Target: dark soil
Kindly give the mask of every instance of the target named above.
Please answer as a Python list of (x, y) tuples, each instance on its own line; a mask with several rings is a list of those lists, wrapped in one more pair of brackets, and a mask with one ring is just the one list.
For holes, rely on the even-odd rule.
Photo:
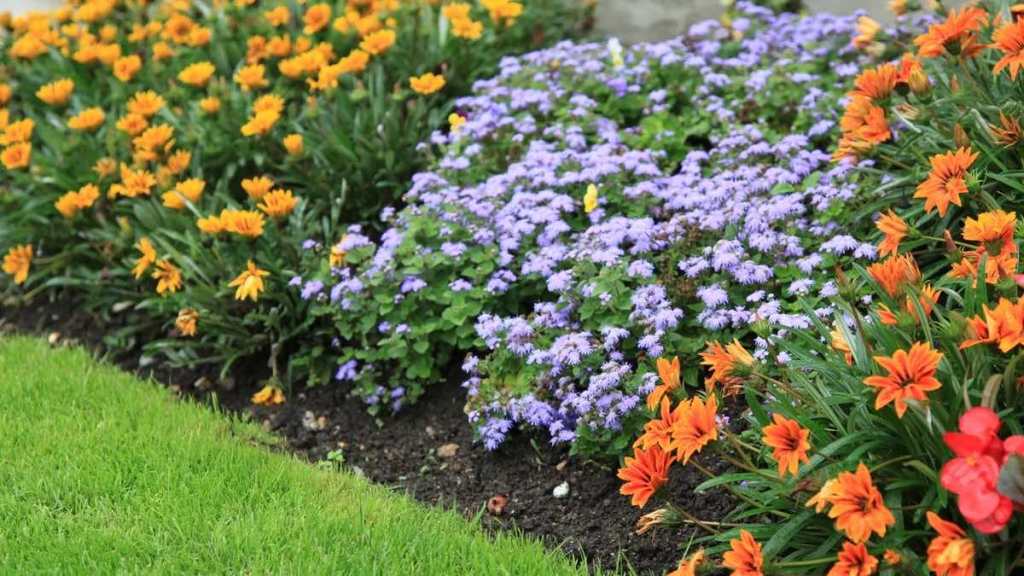
[[(425, 503), (458, 509), (470, 517), (478, 515), (488, 529), (518, 529), (568, 553), (605, 567), (630, 567), (640, 573), (661, 573), (672, 568), (696, 528), (691, 526), (656, 529), (643, 535), (634, 535), (633, 528), (642, 514), (658, 508), (654, 499), (642, 512), (631, 506), (627, 497), (621, 496), (614, 463), (605, 464), (569, 457), (566, 450), (553, 448), (541, 437), (513, 433), (497, 452), (488, 452), (474, 440), (463, 410), (464, 395), (455, 372), (447, 383), (435, 386), (414, 406), (393, 417), (376, 419), (365, 412), (364, 406), (340, 387), (328, 386), (293, 392), (285, 404), (275, 407), (256, 407), (248, 402), (262, 374), (234, 374), (230, 391), (213, 385), (215, 376), (157, 365), (139, 369), (138, 355), (118, 354), (112, 359), (127, 369), (153, 377), (182, 393), (208, 400), (215, 398), (221, 407), (253, 419), (285, 439), (290, 450), (312, 461), (323, 461), (331, 451), (341, 451), (346, 466), (376, 482), (404, 492)], [(49, 305), (0, 310), (0, 328), (48, 336), (57, 331), (62, 342), (78, 342), (102, 354), (104, 327), (69, 301), (58, 300)], [(725, 516), (731, 501), (721, 493), (694, 495), (691, 490), (705, 478), (693, 467), (675, 466), (668, 487), (662, 491), (699, 519), (714, 520)], [(487, 501), (496, 496), (508, 499), (500, 515), (488, 510)], [(555, 499), (554, 488), (568, 482), (569, 495)], [(705, 463), (717, 471), (720, 465)]]

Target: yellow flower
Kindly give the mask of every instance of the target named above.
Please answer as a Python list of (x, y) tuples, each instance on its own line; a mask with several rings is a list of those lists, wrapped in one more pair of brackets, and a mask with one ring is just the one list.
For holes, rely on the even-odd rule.
[(9, 55), (13, 58), (31, 60), (47, 52), (47, 45), (31, 34), (26, 34), (17, 39), (11, 46), (9, 50)]
[(5, 256), (2, 269), (7, 274), (13, 276), (13, 280), (15, 284), (23, 284), (27, 279), (30, 269), (33, 256), (33, 246), (26, 244), (12, 247)]
[(151, 173), (145, 170), (134, 170), (123, 163), (120, 168), (121, 183), (113, 185), (108, 192), (108, 197), (113, 199), (119, 196), (124, 196), (130, 198), (149, 195), (152, 187), (156, 185), (156, 179)]
[(253, 112), (256, 113), (267, 111), (272, 111), (280, 113), (284, 110), (285, 103), (283, 98), (275, 94), (266, 94), (257, 99), (256, 100), (253, 105)]
[(264, 226), (264, 218), (259, 212), (247, 210), (240, 210), (226, 209), (221, 212), (219, 218), (224, 231), (251, 238), (255, 238), (262, 235)]
[(74, 130), (81, 131), (94, 131), (102, 125), (105, 119), (105, 113), (100, 107), (91, 107), (82, 111), (68, 121), (68, 127)]
[(31, 159), (32, 145), (28, 142), (21, 142), (6, 147), (0, 154), (0, 160), (6, 169), (13, 170), (24, 168), (30, 164)]
[(148, 128), (148, 122), (145, 116), (135, 113), (129, 113), (118, 120), (116, 124), (117, 129), (131, 136), (136, 136)]
[(338, 65), (343, 73), (355, 73), (363, 71), (369, 63), (370, 56), (366, 51), (359, 49), (354, 49), (347, 55), (339, 60)]
[(264, 290), (264, 284), (263, 277), (268, 276), (269, 272), (258, 268), (252, 260), (248, 260), (247, 269), (234, 279), (229, 285), (229, 287), (236, 287), (234, 299), (239, 300), (251, 299), (254, 303), (258, 300), (259, 296)]
[(184, 150), (178, 150), (167, 158), (165, 168), (171, 175), (175, 175), (179, 174), (187, 169), (191, 160), (191, 152)]
[(264, 12), (264, 16), (270, 25), (274, 27), (278, 27), (289, 24), (291, 17), (291, 12), (287, 6), (282, 5), (270, 10)]
[(195, 336), (197, 332), (197, 326), (199, 318), (199, 312), (192, 308), (185, 308), (180, 310), (176, 318), (175, 323), (176, 328), (182, 336), (189, 337)]
[(396, 36), (395, 31), (386, 29), (375, 32), (365, 37), (360, 44), (359, 48), (371, 55), (379, 55), (384, 53), (394, 44)]
[(253, 64), (240, 68), (234, 77), (235, 82), (239, 84), (244, 92), (268, 86), (268, 82), (265, 76), (265, 67), (261, 64)]
[(169, 293), (175, 293), (181, 288), (182, 284), (181, 274), (179, 269), (166, 259), (156, 261), (156, 268), (152, 274), (152, 278), (158, 281), (156, 290), (159, 295), (163, 296)]
[(165, 42), (161, 41), (153, 44), (152, 51), (153, 60), (159, 62), (173, 57), (175, 53), (171, 46)]
[(302, 155), (304, 148), (303, 136), (299, 134), (290, 134), (283, 139), (282, 143), (289, 155), (295, 156)]
[(0, 145), (8, 145), (30, 141), (34, 128), (34, 120), (27, 118), (20, 121), (7, 124), (4, 128), (2, 135), (0, 135)]
[(259, 200), (272, 189), (273, 183), (271, 179), (265, 176), (260, 176), (253, 178), (249, 178), (243, 179), (241, 183), (242, 187), (249, 197), (255, 200)]
[(121, 57), (116, 60), (113, 65), (113, 72), (116, 78), (122, 82), (126, 83), (132, 80), (142, 67), (142, 61), (139, 55), (132, 55)]
[(161, 151), (167, 151), (173, 146), (174, 142), (173, 138), (174, 128), (167, 124), (160, 124), (148, 128), (140, 135), (133, 139), (133, 145), (137, 152), (143, 152), (144, 159), (149, 160), (154, 159), (156, 154)]
[(451, 132), (455, 133), (459, 131), (466, 121), (466, 118), (457, 113), (452, 113), (448, 116), (448, 120), (450, 125)]
[(321, 3), (310, 7), (305, 14), (303, 18), (304, 26), (303, 33), (307, 35), (315, 34), (327, 26), (331, 19), (331, 6), (325, 3)]
[(285, 397), (282, 391), (277, 387), (266, 385), (258, 392), (251, 397), (251, 403), (258, 405), (279, 405), (285, 402)]
[(64, 78), (44, 85), (37, 90), (36, 96), (45, 103), (52, 106), (63, 106), (68, 102), (74, 90), (75, 84), (71, 79)]
[(584, 211), (588, 214), (597, 208), (598, 204), (598, 188), (593, 184), (589, 184), (586, 190), (583, 201), (584, 205)]
[(197, 226), (201, 232), (208, 234), (218, 234), (224, 231), (224, 225), (219, 216), (208, 216), (210, 217), (200, 218), (197, 222)]
[(273, 110), (264, 110), (266, 111), (257, 112), (250, 118), (248, 122), (241, 127), (241, 134), (248, 137), (252, 136), (265, 134), (271, 130), (280, 117), (280, 113)]
[(113, 174), (114, 174), (117, 169), (117, 163), (113, 158), (105, 157), (97, 161), (93, 167), (93, 171), (97, 173), (100, 178), (104, 178)]
[(155, 92), (151, 90), (142, 91), (136, 92), (128, 103), (127, 107), (129, 112), (143, 116), (148, 118), (151, 117), (161, 110), (165, 105), (164, 99)]
[(64, 217), (69, 219), (73, 217), (80, 211), (91, 207), (99, 197), (100, 192), (98, 187), (93, 184), (86, 184), (77, 191), (69, 191), (55, 202), (55, 207)]
[(177, 76), (178, 80), (186, 84), (196, 87), (200, 87), (205, 86), (215, 71), (214, 65), (207, 61), (192, 64), (183, 69)]
[(109, 66), (113, 66), (116, 61), (122, 56), (122, 50), (120, 44), (99, 44), (96, 48), (96, 58), (105, 65)]
[(523, 8), (522, 4), (508, 0), (481, 0), (481, 5), (489, 11), (492, 21), (496, 23), (502, 22), (506, 25), (510, 25), (521, 15)]
[(461, 2), (455, 2), (445, 5), (442, 9), (442, 15), (447, 19), (453, 22), (457, 20), (463, 20), (471, 18), (470, 12), (472, 7), (469, 4)]
[(411, 88), (416, 92), (422, 95), (430, 95), (440, 90), (444, 87), (445, 83), (444, 77), (433, 73), (426, 73), (417, 77), (411, 77), (409, 81)]
[(277, 189), (263, 196), (262, 201), (257, 207), (272, 218), (280, 218), (288, 216), (293, 210), (298, 201), (293, 195), (291, 190)]
[(469, 40), (477, 40), (482, 36), (483, 30), (483, 23), (468, 19), (452, 20), (452, 32), (454, 36)]
[(216, 97), (205, 97), (199, 103), (200, 107), (205, 113), (209, 114), (213, 114), (219, 111), (221, 107), (221, 101)]
[(281, 35), (270, 39), (267, 44), (266, 49), (273, 57), (281, 58), (289, 55), (292, 48), (291, 37), (287, 35)]
[(147, 237), (142, 237), (135, 246), (142, 255), (136, 261), (132, 271), (133, 276), (137, 280), (141, 278), (146, 271), (157, 259), (157, 253), (151, 242)]
[(172, 191), (165, 192), (162, 196), (163, 204), (166, 207), (177, 210), (185, 209), (186, 205), (185, 201), (194, 204), (198, 203), (202, 197), (205, 186), (205, 181), (197, 178), (191, 178), (178, 183)]

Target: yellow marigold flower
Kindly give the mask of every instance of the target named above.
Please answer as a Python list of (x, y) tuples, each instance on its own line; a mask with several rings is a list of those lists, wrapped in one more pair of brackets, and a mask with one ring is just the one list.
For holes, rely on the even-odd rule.
[(13, 170), (24, 168), (30, 164), (31, 159), (32, 145), (28, 142), (21, 142), (6, 147), (0, 154), (0, 160), (6, 169)]
[(116, 124), (117, 129), (131, 136), (136, 136), (148, 128), (148, 122), (145, 116), (135, 113), (129, 113), (118, 120)]
[(69, 101), (75, 86), (73, 80), (65, 78), (44, 85), (36, 92), (36, 96), (45, 103), (52, 106), (63, 106)]
[(178, 183), (173, 190), (166, 192), (162, 195), (162, 202), (164, 206), (171, 209), (180, 210), (186, 208), (186, 201), (193, 204), (198, 203), (202, 197), (205, 186), (205, 181), (197, 178), (191, 178)]
[(304, 148), (303, 136), (299, 134), (289, 134), (282, 141), (284, 147), (289, 155), (295, 156), (302, 155)]
[(219, 111), (221, 107), (221, 102), (219, 98), (210, 96), (212, 97), (206, 97), (200, 100), (199, 106), (206, 114), (213, 114)]
[(481, 0), (481, 5), (489, 11), (492, 21), (496, 23), (503, 23), (510, 26), (522, 13), (523, 5), (517, 2), (506, 0)]
[(163, 37), (177, 44), (183, 44), (187, 43), (190, 35), (195, 27), (195, 23), (186, 15), (178, 13), (171, 16), (165, 23), (162, 33)]
[(66, 193), (59, 199), (55, 203), (55, 207), (64, 217), (69, 219), (73, 217), (80, 211), (91, 207), (99, 197), (99, 188), (93, 184), (86, 184), (77, 191), (70, 191)]
[(287, 6), (282, 5), (263, 13), (265, 18), (271, 26), (278, 27), (289, 24), (291, 17), (291, 12)]
[(173, 137), (174, 131), (173, 127), (167, 124), (159, 124), (148, 128), (139, 136), (133, 139), (133, 145), (138, 153), (138, 151), (153, 153), (146, 159), (152, 159), (152, 155), (162, 150), (165, 151), (170, 149), (174, 143)]
[(272, 218), (282, 218), (287, 216), (293, 211), (298, 199), (292, 194), (291, 190), (277, 189), (263, 196), (262, 201), (257, 207)]
[(47, 52), (48, 49), (45, 43), (32, 35), (26, 34), (14, 41), (9, 50), (9, 55), (13, 58), (31, 60)]
[(264, 227), (264, 218), (259, 212), (247, 210), (242, 210), (224, 209), (219, 216), (224, 231), (251, 238), (255, 238), (262, 235)]
[(459, 131), (466, 121), (466, 118), (457, 113), (451, 113), (448, 117), (451, 132), (455, 133)]
[(10, 123), (5, 126), (2, 134), (0, 134), (0, 145), (8, 145), (25, 142), (30, 140), (34, 130), (34, 120), (27, 118), (16, 122)]
[(457, 20), (464, 20), (470, 18), (471, 5), (461, 2), (453, 2), (453, 3), (446, 5), (442, 8), (442, 15), (447, 19), (453, 22)]
[(157, 253), (151, 242), (147, 237), (143, 237), (134, 245), (141, 255), (136, 261), (132, 271), (133, 276), (137, 280), (141, 278), (152, 264), (156, 262), (157, 258)]
[(181, 273), (179, 269), (166, 259), (156, 261), (156, 268), (152, 274), (152, 278), (158, 281), (156, 290), (159, 295), (163, 296), (169, 293), (174, 293), (181, 289), (182, 283)]
[(209, 28), (203, 27), (196, 27), (190, 34), (187, 42), (190, 47), (201, 47), (209, 44), (212, 37), (212, 32)]
[(247, 38), (247, 47), (246, 62), (250, 64), (258, 63), (262, 60), (267, 57), (268, 53), (267, 48), (267, 39), (261, 35), (255, 35)]
[(331, 6), (325, 3), (321, 3), (312, 6), (307, 10), (303, 18), (304, 26), (303, 33), (309, 35), (315, 34), (327, 26), (331, 19)]
[(263, 277), (268, 276), (269, 272), (258, 268), (252, 260), (247, 261), (247, 269), (244, 271), (229, 284), (229, 287), (236, 287), (234, 299), (239, 300), (251, 299), (254, 303), (258, 300), (259, 296), (264, 290), (264, 284)]
[(454, 36), (469, 40), (477, 40), (482, 36), (483, 30), (483, 25), (481, 22), (468, 19), (460, 19), (458, 20), (453, 20), (451, 29)]
[(98, 44), (96, 50), (96, 58), (102, 63), (107, 66), (113, 66), (116, 61), (122, 56), (122, 47), (118, 44)]
[(265, 176), (260, 176), (253, 178), (249, 178), (243, 179), (241, 183), (242, 187), (249, 197), (255, 200), (259, 200), (270, 191), (273, 186), (272, 180)]
[(12, 276), (15, 284), (23, 284), (27, 279), (30, 269), (33, 256), (33, 247), (29, 244), (13, 246), (5, 255), (2, 268), (5, 273)]
[(197, 222), (197, 226), (201, 232), (208, 234), (218, 234), (224, 231), (224, 225), (219, 216), (208, 216), (210, 217), (200, 218)]
[(199, 317), (198, 311), (192, 308), (184, 308), (178, 312), (175, 322), (175, 327), (182, 336), (189, 337), (196, 336)]
[(188, 168), (191, 160), (191, 153), (186, 150), (178, 150), (167, 158), (165, 166), (166, 170), (172, 175), (176, 175), (181, 173)]
[(74, 130), (81, 131), (93, 131), (99, 128), (103, 123), (105, 119), (105, 113), (100, 107), (91, 107), (82, 111), (68, 121), (68, 127)]
[(433, 73), (426, 73), (417, 77), (411, 77), (409, 81), (411, 88), (416, 92), (422, 95), (430, 95), (440, 90), (444, 87), (445, 83), (444, 77)]
[(142, 67), (142, 61), (139, 55), (132, 55), (121, 57), (116, 60), (113, 65), (113, 73), (118, 80), (125, 83), (131, 81)]
[(268, 82), (265, 76), (265, 67), (261, 64), (253, 64), (240, 68), (234, 77), (235, 82), (239, 84), (244, 92), (268, 86)]
[(207, 61), (192, 64), (183, 69), (177, 76), (178, 80), (186, 84), (196, 87), (200, 87), (205, 86), (214, 73), (215, 69), (214, 65)]
[(280, 113), (272, 110), (258, 112), (248, 120), (249, 121), (241, 127), (241, 134), (248, 137), (252, 136), (265, 134), (271, 130), (280, 117)]
[(129, 101), (127, 107), (129, 112), (141, 115), (148, 118), (156, 114), (165, 106), (165, 102), (163, 98), (155, 92), (150, 90), (136, 92)]
[(153, 60), (158, 62), (164, 60), (172, 58), (175, 54), (174, 50), (165, 42), (161, 41), (153, 44), (152, 49), (152, 54)]
[(118, 28), (111, 24), (105, 24), (100, 30), (100, 38), (105, 42), (112, 42), (116, 39), (118, 32)]
[(270, 39), (266, 47), (268, 52), (274, 57), (281, 58), (288, 56), (291, 52), (292, 46), (291, 37), (287, 35), (281, 35)]
[(589, 184), (586, 190), (583, 200), (584, 208), (584, 212), (588, 214), (597, 208), (598, 204), (598, 188), (593, 184)]
[(275, 94), (266, 94), (257, 99), (256, 100), (253, 105), (253, 112), (256, 113), (267, 111), (271, 111), (279, 113), (283, 112), (285, 103), (283, 98)]
[(396, 38), (396, 33), (392, 30), (386, 29), (374, 32), (366, 36), (359, 45), (360, 49), (371, 55), (380, 55), (387, 51), (394, 43)]
[(354, 49), (347, 55), (339, 60), (338, 65), (341, 69), (343, 73), (355, 73), (363, 71), (369, 63), (370, 56), (366, 51), (359, 49)]
[(251, 397), (251, 403), (258, 405), (279, 405), (285, 402), (285, 398), (283, 392), (277, 387), (266, 385), (258, 392)]
[(107, 157), (99, 159), (93, 167), (93, 171), (97, 173), (102, 178), (112, 175), (117, 169), (117, 163), (115, 159)]
[(130, 198), (149, 195), (152, 187), (156, 185), (156, 179), (151, 173), (145, 170), (132, 170), (129, 166), (122, 164), (120, 168), (121, 183), (112, 187), (108, 193), (108, 197), (115, 198), (118, 196), (124, 196)]

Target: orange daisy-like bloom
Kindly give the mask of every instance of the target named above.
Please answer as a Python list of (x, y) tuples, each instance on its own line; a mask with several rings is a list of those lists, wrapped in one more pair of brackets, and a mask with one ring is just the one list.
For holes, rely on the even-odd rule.
[(675, 357), (670, 361), (664, 358), (657, 359), (656, 363), (661, 382), (647, 397), (646, 401), (648, 409), (653, 409), (658, 406), (664, 396), (673, 390), (677, 389), (680, 385), (680, 362), (678, 357)]
[(895, 298), (903, 294), (908, 286), (916, 284), (921, 279), (921, 274), (914, 258), (910, 254), (901, 256), (894, 256), (880, 262), (874, 263), (867, 268), (868, 273), (882, 288), (890, 297)]
[(72, 118), (68, 122), (68, 127), (74, 130), (83, 131), (91, 131), (96, 129), (103, 124), (105, 117), (104, 111), (98, 107), (92, 107), (84, 110)]
[(702, 548), (688, 557), (681, 560), (676, 569), (665, 575), (667, 576), (696, 576), (697, 570), (706, 560), (704, 550)]
[(954, 55), (961, 55), (966, 58), (970, 58), (978, 54), (985, 47), (977, 41), (976, 32), (988, 22), (988, 15), (986, 11), (975, 6), (967, 6), (959, 10), (951, 10), (945, 22), (931, 25), (926, 33), (915, 38), (914, 43), (919, 47), (918, 54), (924, 58), (932, 58), (940, 56), (948, 51)]
[(72, 79), (64, 78), (44, 85), (36, 92), (36, 96), (45, 103), (52, 106), (62, 106), (68, 102), (74, 90), (75, 85)]
[(908, 229), (907, 223), (894, 212), (890, 210), (878, 219), (875, 224), (879, 231), (883, 233), (884, 237), (883, 241), (879, 244), (879, 254), (883, 256), (896, 254), (903, 238), (907, 235)]
[(262, 235), (264, 226), (264, 218), (259, 212), (246, 210), (223, 209), (219, 217), (224, 231), (246, 237), (255, 238)]
[(998, 344), (1000, 351), (1006, 353), (1018, 346), (1024, 344), (1024, 301), (1013, 302), (1001, 297), (996, 307), (992, 310), (987, 306), (983, 307), (983, 318), (979, 316), (968, 319), (968, 333), (971, 337), (962, 342), (959, 348), (964, 349), (980, 344)]
[(148, 238), (144, 237), (139, 240), (135, 247), (140, 251), (141, 255), (136, 261), (132, 272), (135, 279), (140, 279), (146, 271), (157, 259), (157, 253), (151, 242)]
[(182, 287), (182, 280), (180, 270), (166, 259), (156, 261), (156, 268), (152, 274), (152, 278), (158, 281), (156, 290), (159, 295), (164, 295), (177, 292)]
[(409, 82), (412, 89), (417, 93), (423, 95), (429, 95), (439, 91), (443, 88), (446, 82), (444, 77), (433, 73), (426, 73), (420, 76), (410, 77)]
[(142, 67), (142, 59), (137, 55), (133, 54), (131, 55), (122, 57), (117, 59), (113, 65), (113, 72), (116, 78), (122, 82), (129, 82)]
[(954, 523), (946, 521), (933, 512), (928, 511), (926, 515), (929, 523), (938, 534), (929, 545), (927, 551), (928, 556), (927, 561), (928, 568), (938, 576), (973, 576), (975, 572), (974, 558), (975, 552), (973, 541), (966, 536), (966, 532)]
[(881, 31), (881, 26), (878, 22), (871, 18), (866, 16), (860, 16), (857, 20), (857, 25), (858, 35), (853, 38), (852, 45), (859, 49), (865, 49), (873, 43), (879, 31)]
[(200, 87), (205, 86), (214, 73), (215, 69), (214, 65), (207, 61), (190, 64), (177, 75), (178, 80), (186, 84), (196, 87)]
[(282, 143), (287, 153), (292, 156), (297, 156), (302, 154), (304, 150), (304, 140), (302, 134), (289, 134), (282, 139)]
[[(646, 450), (655, 445), (660, 447), (668, 453), (671, 449), (671, 435), (673, 427), (686, 408), (687, 402), (682, 402), (673, 410), (671, 406), (671, 401), (667, 398), (662, 398), (660, 408), (660, 418), (650, 420), (644, 426), (644, 432), (633, 444)], [(332, 261), (332, 266), (336, 265)]]
[(932, 169), (925, 181), (919, 184), (913, 198), (925, 198), (925, 211), (930, 213), (933, 209), (937, 209), (940, 216), (945, 216), (950, 204), (961, 206), (960, 196), (967, 192), (966, 178), (967, 172), (979, 155), (968, 148), (960, 148), (953, 152), (935, 155), (930, 158)]
[(879, 144), (891, 139), (891, 131), (887, 122), (884, 109), (873, 104), (869, 98), (862, 96), (856, 96), (849, 102), (840, 123), (843, 134), (836, 151), (833, 155), (833, 160), (839, 160), (845, 158), (856, 158), (866, 153)]
[(311, 35), (317, 33), (328, 25), (331, 19), (332, 12), (330, 4), (322, 3), (310, 7), (304, 15), (303, 20), (304, 24), (303, 33), (307, 35)]
[(234, 81), (239, 84), (242, 90), (246, 92), (254, 89), (263, 88), (269, 85), (265, 75), (265, 67), (261, 64), (252, 64), (238, 69), (234, 77)]
[(258, 268), (252, 260), (247, 261), (247, 268), (229, 284), (229, 287), (236, 287), (234, 299), (239, 300), (251, 299), (254, 303), (258, 300), (259, 296), (265, 289), (263, 277), (269, 276), (270, 272)]
[(383, 29), (372, 33), (363, 38), (359, 46), (362, 51), (375, 56), (386, 52), (395, 42), (396, 34), (393, 30), (387, 29)]
[(162, 196), (163, 206), (177, 210), (182, 210), (187, 206), (186, 202), (194, 204), (198, 203), (203, 195), (205, 187), (205, 181), (197, 178), (190, 178), (176, 184), (173, 190), (164, 193)]
[(795, 476), (798, 472), (800, 462), (810, 462), (807, 454), (811, 446), (809, 442), (810, 430), (804, 428), (795, 420), (788, 419), (780, 414), (773, 413), (773, 424), (764, 427), (762, 442), (773, 449), (773, 456), (778, 464), (778, 475), (783, 478), (787, 472)]
[(933, 349), (930, 343), (914, 343), (909, 351), (897, 350), (891, 357), (875, 356), (874, 360), (888, 373), (884, 376), (880, 375), (870, 376), (863, 381), (866, 385), (878, 390), (875, 403), (876, 411), (893, 402), (898, 417), (902, 418), (907, 409), (906, 400), (911, 399), (921, 402), (927, 401), (926, 393), (940, 389), (941, 385), (935, 374), (944, 354)]
[(285, 402), (285, 397), (282, 391), (278, 388), (273, 386), (267, 385), (251, 397), (251, 403), (258, 405), (279, 405)]
[(883, 555), (883, 558), (886, 564), (892, 566), (896, 566), (902, 563), (902, 555), (897, 551), (893, 549), (886, 549)]
[(928, 90), (929, 84), (927, 76), (924, 71), (922, 63), (913, 55), (909, 53), (905, 53), (901, 59), (896, 81), (897, 86), (907, 87), (916, 94), (920, 94)]
[(299, 200), (292, 194), (291, 190), (277, 189), (263, 196), (258, 208), (272, 218), (282, 218), (291, 214)]
[(1024, 131), (1016, 118), (1007, 116), (1002, 112), (1000, 112), (1000, 126), (996, 127), (990, 124), (989, 128), (995, 140), (1004, 147), (1011, 147), (1015, 145), (1024, 138)]
[(986, 282), (993, 284), (1004, 278), (1014, 277), (1018, 262), (1018, 250), (1014, 238), (1016, 226), (1016, 213), (997, 210), (980, 214), (977, 218), (968, 218), (965, 223), (963, 234), (965, 240), (979, 244), (978, 249), (965, 253), (962, 261), (954, 265), (950, 273), (955, 278), (972, 278), (977, 276), (983, 258), (987, 256), (985, 267)]
[(837, 477), (826, 482), (821, 491), (807, 502), (807, 507), (814, 506), (817, 512), (821, 512), (830, 505), (828, 516), (836, 520), (836, 529), (845, 533), (849, 539), (855, 543), (865, 542), (873, 532), (884, 538), (888, 526), (895, 524), (895, 519), (884, 503), (881, 492), (874, 486), (869, 469), (861, 462), (855, 473), (842, 472)]
[(179, 311), (175, 321), (175, 326), (181, 335), (187, 337), (196, 336), (199, 317), (199, 312), (192, 308), (186, 308)]
[(27, 280), (30, 270), (33, 257), (33, 247), (29, 244), (13, 246), (7, 253), (4, 258), (2, 268), (4, 272), (12, 277), (15, 284), (22, 284)]
[(855, 79), (854, 90), (848, 94), (852, 97), (862, 97), (867, 98), (873, 102), (877, 102), (887, 98), (895, 87), (899, 76), (900, 68), (891, 63), (886, 63), (873, 68), (866, 69)]
[(28, 142), (19, 142), (6, 147), (0, 154), (0, 161), (7, 170), (14, 170), (26, 168), (31, 163), (32, 145)]
[(731, 395), (739, 392), (743, 382), (743, 372), (754, 365), (754, 357), (735, 339), (733, 342), (724, 347), (718, 342), (711, 342), (705, 352), (701, 353), (702, 364), (711, 368), (712, 375), (705, 380), (705, 386), (708, 391), (712, 390), (715, 384), (721, 384), (726, 394)]
[(731, 576), (763, 576), (764, 563), (761, 546), (748, 531), (741, 529), (739, 538), (730, 540), (731, 549), (723, 554), (723, 567), (731, 569)]
[(63, 195), (55, 204), (58, 211), (66, 218), (72, 218), (80, 211), (91, 207), (99, 197), (100, 193), (99, 188), (93, 184), (89, 184), (82, 186), (78, 191), (70, 191)]
[(993, 42), (992, 47), (1003, 53), (1002, 58), (993, 66), (993, 75), (999, 75), (1004, 68), (1009, 68), (1011, 79), (1015, 80), (1017, 75), (1024, 66), (1024, 20), (1017, 19), (1000, 27), (993, 34)]
[(654, 493), (667, 482), (668, 474), (668, 469), (672, 461), (671, 455), (665, 452), (655, 444), (649, 450), (639, 449), (634, 450), (634, 457), (626, 457), (623, 467), (619, 469), (617, 477), (625, 482), (620, 488), (620, 494), (631, 497), (631, 504), (639, 508), (643, 508)]
[(717, 413), (717, 401), (714, 395), (710, 395), (706, 403), (698, 397), (692, 398), (683, 402), (679, 408), (679, 413), (672, 425), (670, 449), (676, 451), (676, 458), (685, 464), (696, 453), (700, 452), (705, 446), (718, 438), (716, 417)]
[(242, 180), (241, 185), (243, 189), (251, 199), (259, 200), (273, 188), (274, 184), (271, 179), (265, 176), (259, 176), (252, 178), (247, 178)]
[(849, 542), (845, 542), (842, 549), (838, 554), (837, 560), (826, 576), (870, 576), (876, 573), (879, 563), (877, 559), (870, 554), (863, 543), (854, 544)]
[(831, 347), (838, 352), (843, 353), (845, 364), (852, 366), (854, 359), (852, 348), (839, 329), (834, 329), (830, 332), (831, 340)]
[(161, 110), (165, 106), (165, 102), (163, 98), (155, 92), (151, 90), (136, 92), (128, 103), (127, 107), (129, 112), (146, 117), (151, 117)]

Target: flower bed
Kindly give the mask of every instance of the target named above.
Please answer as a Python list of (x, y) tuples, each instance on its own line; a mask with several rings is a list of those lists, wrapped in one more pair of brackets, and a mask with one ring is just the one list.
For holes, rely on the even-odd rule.
[(86, 306), (128, 328), (108, 336), (108, 344), (130, 348), (144, 335), (147, 354), (168, 356), (176, 364), (214, 363), (225, 366), (256, 353), (267, 356), (280, 380), (293, 381), (306, 370), (284, 361), (311, 324), (304, 305), (286, 286), (299, 258), (298, 244), (311, 234), (333, 235), (341, 224), (368, 220), (402, 193), (409, 175), (425, 162), (414, 146), (445, 121), (452, 97), (465, 93), (475, 78), (492, 74), (501, 55), (546, 44), (581, 29), (590, 9), (574, 2), (489, 0), (479, 4), (386, 0), (315, 3), (169, 0), (157, 2), (90, 0), (69, 3), (56, 11), (3, 20), (1, 105), (0, 246), (6, 254), (4, 294), (34, 296), (61, 286), (84, 298)]
[(571, 442), (580, 451), (621, 453), (645, 419), (644, 397), (655, 385), (654, 359), (667, 353), (684, 356), (684, 381), (697, 383), (696, 357), (708, 334), (757, 337), (757, 357), (765, 357), (768, 338), (828, 314), (828, 299), (837, 292), (830, 268), (850, 257), (873, 258), (876, 249), (849, 234), (861, 224), (851, 217), (871, 196), (856, 194), (878, 180), (829, 161), (838, 105), (849, 79), (873, 59), (849, 45), (857, 27), (855, 17), (774, 15), (766, 9), (741, 3), (732, 22), (698, 24), (687, 37), (625, 50), (616, 44), (568, 44), (503, 61), (497, 78), (476, 83), (473, 96), (457, 100), (449, 134), (436, 133), (430, 143), (438, 154), (433, 170), (415, 175), (404, 210), (383, 214), (391, 226), (376, 243), (354, 227), (326, 258), (326, 246), (311, 250), (314, 271), (295, 279), (304, 297), (320, 299), (319, 312), (333, 315), (341, 342), (339, 380), (351, 380), (370, 406), (396, 409), (416, 399), (458, 353), (483, 348), (465, 362), (470, 416), (487, 447), (495, 448), (515, 425), (546, 429), (554, 443)]

